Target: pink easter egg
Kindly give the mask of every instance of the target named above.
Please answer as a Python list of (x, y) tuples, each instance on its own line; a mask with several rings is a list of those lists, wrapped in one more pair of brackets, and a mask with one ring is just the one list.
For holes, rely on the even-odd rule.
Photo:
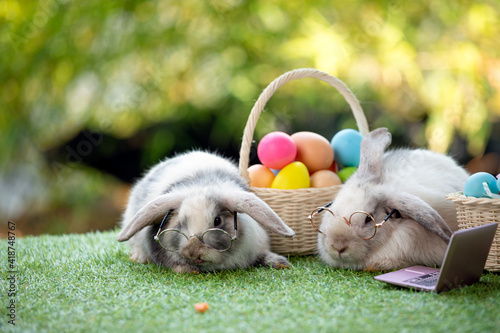
[(283, 132), (276, 131), (266, 134), (261, 140), (257, 148), (257, 152), (260, 162), (271, 169), (281, 169), (290, 163), (294, 161), (297, 153), (297, 148), (294, 142), (290, 136)]

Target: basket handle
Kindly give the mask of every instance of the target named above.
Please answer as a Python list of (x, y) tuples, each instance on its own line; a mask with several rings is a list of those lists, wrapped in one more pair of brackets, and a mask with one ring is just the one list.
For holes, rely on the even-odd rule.
[(255, 128), (258, 120), (267, 102), (276, 91), (287, 82), (298, 79), (309, 77), (315, 78), (323, 81), (329, 84), (338, 90), (344, 97), (350, 106), (360, 132), (364, 136), (369, 132), (367, 120), (358, 100), (350, 89), (339, 79), (325, 72), (311, 68), (294, 69), (286, 73), (277, 78), (268, 85), (261, 94), (252, 109), (246, 124), (242, 141), (239, 158), (239, 172), (241, 176), (250, 181), (247, 169), (248, 169), (250, 149), (253, 138)]

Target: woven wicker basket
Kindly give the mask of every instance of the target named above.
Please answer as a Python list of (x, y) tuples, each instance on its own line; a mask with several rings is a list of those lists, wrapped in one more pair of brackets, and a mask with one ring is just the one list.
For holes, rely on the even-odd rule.
[[(252, 187), (251, 190), (259, 197), (267, 203), (296, 234), (293, 239), (283, 238), (270, 233), (272, 251), (286, 255), (306, 255), (316, 253), (317, 243), (317, 233), (307, 218), (316, 207), (322, 206), (334, 199), (341, 185), (324, 188), (308, 188), (293, 190), (286, 190)], [(293, 70), (282, 75), (269, 84), (259, 97), (252, 109), (245, 128), (240, 152), (239, 169), (240, 175), (250, 182), (248, 171), (250, 150), (257, 121), (267, 102), (278, 89), (289, 81), (304, 78), (315, 78), (328, 83), (339, 91), (344, 97), (350, 106), (360, 132), (363, 136), (368, 133), (368, 123), (359, 102), (349, 88), (341, 81), (335, 77), (316, 69), (309, 69), (305, 68)]]
[[(494, 222), (500, 223), (500, 199), (479, 198), (467, 197), (460, 192), (447, 195), (446, 198), (454, 202), (457, 210), (458, 225), (459, 229), (466, 229)], [(485, 269), (492, 271), (500, 271), (500, 229), (498, 227), (490, 250), (486, 264)]]

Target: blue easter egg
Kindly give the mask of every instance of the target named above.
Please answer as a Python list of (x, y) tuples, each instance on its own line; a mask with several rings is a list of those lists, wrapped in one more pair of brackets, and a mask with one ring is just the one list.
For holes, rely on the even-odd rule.
[(497, 187), (499, 190), (500, 193), (500, 175), (498, 175), (497, 178), (498, 178), (497, 181)]
[(270, 169), (275, 176), (282, 170), (280, 169)]
[(334, 151), (334, 158), (337, 163), (345, 167), (358, 167), (360, 160), (360, 148), (362, 136), (359, 132), (353, 129), (344, 129), (335, 134), (331, 141), (331, 145)]
[(468, 196), (477, 197), (487, 197), (483, 185), (484, 181), (487, 183), (489, 188), (493, 194), (498, 194), (499, 191), (496, 178), (492, 175), (488, 173), (484, 172), (479, 172), (470, 176), (467, 180), (464, 186), (464, 195)]

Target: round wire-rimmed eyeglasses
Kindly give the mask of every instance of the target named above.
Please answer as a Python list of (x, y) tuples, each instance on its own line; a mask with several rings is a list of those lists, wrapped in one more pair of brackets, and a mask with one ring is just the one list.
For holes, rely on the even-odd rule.
[(234, 219), (234, 237), (224, 230), (219, 228), (211, 228), (207, 230), (200, 235), (192, 234), (194, 235), (189, 236), (177, 229), (168, 228), (162, 231), (163, 226), (168, 217), (174, 215), (171, 208), (163, 218), (157, 233), (154, 237), (154, 240), (167, 251), (179, 253), (180, 252), (179, 245), (183, 236), (187, 240), (193, 237), (195, 237), (206, 245), (211, 247), (220, 252), (228, 251), (232, 247), (233, 243), (237, 238), (237, 211), (232, 212)]
[[(394, 209), (384, 218), (382, 222), (377, 223), (372, 215), (364, 211), (356, 211), (351, 214), (348, 218), (341, 216), (347, 225), (350, 227), (353, 226), (351, 222), (353, 218), (359, 219), (360, 218), (364, 219), (365, 225), (367, 228), (366, 237), (359, 236), (365, 240), (369, 240), (375, 237), (378, 228), (380, 228), (390, 217), (398, 211)], [(337, 216), (327, 207), (331, 207), (332, 202), (322, 207), (316, 207), (308, 217), (311, 223), (314, 228), (318, 233), (325, 234), (323, 231), (321, 231), (317, 225), (318, 220), (322, 218), (321, 212), (328, 212), (333, 216)]]

